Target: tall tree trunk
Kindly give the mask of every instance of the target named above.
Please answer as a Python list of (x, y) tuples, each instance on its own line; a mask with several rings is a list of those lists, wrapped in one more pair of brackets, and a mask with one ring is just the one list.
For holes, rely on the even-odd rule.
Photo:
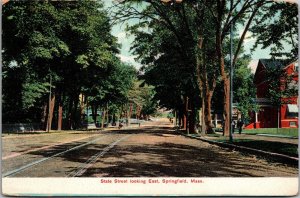
[(102, 117), (101, 128), (104, 128), (104, 124), (106, 115), (106, 111), (104, 106), (103, 108)]
[(176, 110), (174, 110), (174, 127), (178, 126), (177, 125), (177, 119), (178, 115)]
[(73, 97), (71, 96), (69, 96), (69, 100), (68, 111), (68, 129), (73, 129), (72, 122), (72, 116), (73, 102)]
[(221, 76), (223, 83), (224, 96), (223, 115), (225, 119), (224, 135), (229, 137), (230, 113), (229, 108), (230, 94), (229, 89), (230, 91), (230, 80), (226, 71), (225, 70), (224, 55), (222, 49), (222, 31), (221, 33), (222, 25), (222, 18), (224, 13), (225, 7), (225, 2), (226, 1), (222, 0), (221, 1), (217, 1), (217, 11), (218, 17), (217, 15), (216, 34), (216, 52), (218, 59), (218, 63)]
[(224, 82), (224, 111), (223, 116), (225, 117), (224, 121), (225, 119), (225, 127), (224, 131), (225, 130), (224, 134), (225, 136), (229, 136), (230, 132), (229, 129), (230, 131), (230, 103), (229, 105), (230, 97), (230, 81), (228, 77), (227, 76)]
[(63, 111), (63, 102), (64, 96), (62, 95), (64, 95), (61, 91), (58, 96), (58, 126), (57, 130), (59, 130), (59, 132), (62, 128)]
[(126, 126), (129, 126), (129, 118), (128, 107), (129, 109), (128, 104), (126, 104), (125, 107), (125, 114), (126, 122)]
[(205, 101), (203, 97), (202, 101), (201, 116), (201, 124), (202, 122), (201, 128), (201, 132), (204, 134), (206, 131), (205, 116), (204, 117), (205, 113)]
[(109, 113), (108, 104), (107, 102), (106, 106), (107, 120), (107, 127), (109, 123), (110, 122), (109, 117)]
[(112, 123), (115, 124), (116, 122), (116, 117), (115, 113), (113, 113), (112, 118)]
[(188, 119), (188, 97), (185, 97), (184, 100), (184, 106), (183, 121), (183, 129), (186, 131), (188, 131), (187, 124), (188, 126), (188, 121), (187, 123)]
[(92, 111), (92, 117), (95, 124), (96, 126), (97, 118), (97, 107), (98, 109), (97, 105), (93, 104), (91, 107)]
[(133, 105), (131, 102), (129, 106), (128, 120), (128, 126), (130, 126), (130, 120), (132, 112), (133, 106)]
[(195, 128), (196, 130), (196, 114), (194, 104), (190, 101), (189, 103), (191, 104), (189, 105), (190, 107), (188, 119), (188, 128), (189, 126), (188, 131), (190, 133), (196, 133)]
[(48, 115), (47, 130), (50, 131), (52, 126), (53, 115), (55, 103), (55, 94), (52, 94), (51, 100), (49, 106), (50, 104), (50, 111)]
[(205, 115), (204, 120), (205, 118), (206, 133), (211, 134), (209, 133), (214, 133), (213, 129), (211, 113), (211, 103), (213, 92), (211, 91), (207, 92), (206, 92), (204, 113)]
[(74, 124), (75, 130), (78, 126), (79, 123), (80, 125), (80, 117), (78, 117), (77, 112), (78, 112), (79, 98), (79, 94), (75, 94), (77, 95), (74, 95), (74, 105), (72, 113), (72, 120)]
[(48, 108), (47, 110), (48, 104), (45, 102), (43, 106), (43, 110), (41, 120), (41, 129), (46, 130), (47, 130), (47, 118)]
[(86, 98), (84, 94), (81, 94), (80, 107), (81, 120), (83, 124), (84, 120), (85, 116), (84, 117), (85, 113), (85, 107), (86, 105), (84, 104), (87, 104), (87, 96)]
[(58, 131), (62, 130), (62, 124), (63, 112), (63, 108), (62, 103), (59, 103), (58, 112), (58, 129), (56, 130), (60, 130)]
[(180, 129), (183, 128), (183, 114), (182, 110), (179, 110), (178, 115), (178, 125)]
[(63, 90), (61, 86), (57, 86), (57, 103), (58, 107), (57, 118), (57, 130), (61, 130), (62, 129), (63, 109), (64, 94)]
[(210, 82), (208, 80), (208, 76), (207, 78), (208, 72), (204, 54), (203, 52), (204, 44), (202, 33), (200, 35), (199, 33), (198, 48), (196, 66), (197, 82), (200, 92), (200, 96), (202, 100), (202, 112), (203, 112), (201, 117), (203, 117), (202, 124), (202, 132), (204, 131), (207, 133), (213, 133), (213, 126), (211, 122), (212, 121), (211, 112), (211, 101), (214, 90), (216, 86), (216, 75), (211, 75)]

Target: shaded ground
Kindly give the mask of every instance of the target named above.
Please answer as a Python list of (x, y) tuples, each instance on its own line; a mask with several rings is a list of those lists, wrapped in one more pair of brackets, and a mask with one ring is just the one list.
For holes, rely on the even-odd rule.
[(287, 143), (276, 142), (270, 141), (259, 140), (243, 139), (237, 139), (239, 140), (234, 140), (236, 141), (232, 144), (237, 145), (252, 148), (258, 149), (271, 152), (282, 154), (294, 157), (298, 157), (298, 145)]

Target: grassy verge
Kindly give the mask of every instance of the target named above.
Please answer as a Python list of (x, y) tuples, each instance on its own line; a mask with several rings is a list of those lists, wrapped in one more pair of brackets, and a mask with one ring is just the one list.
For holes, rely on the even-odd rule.
[(260, 129), (255, 129), (247, 130), (243, 130), (243, 133), (248, 134), (265, 134), (276, 135), (287, 136), (294, 137), (298, 137), (298, 128), (279, 128), (281, 129), (273, 128), (262, 128)]
[[(270, 152), (282, 154), (294, 157), (298, 157), (298, 145), (288, 143), (276, 142), (265, 141), (261, 140), (243, 139), (234, 139), (234, 140), (233, 144), (235, 145), (247, 147)], [(229, 143), (228, 140), (216, 140), (216, 141)]]

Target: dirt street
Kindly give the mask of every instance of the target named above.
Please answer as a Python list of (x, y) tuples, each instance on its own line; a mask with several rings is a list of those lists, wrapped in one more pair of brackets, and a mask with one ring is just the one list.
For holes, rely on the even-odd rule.
[(197, 140), (184, 137), (175, 133), (170, 123), (166, 120), (156, 120), (149, 122), (142, 123), (141, 127), (137, 127), (119, 130), (111, 130), (92, 132), (54, 133), (52, 134), (7, 136), (2, 138), (2, 173), (3, 177), (159, 177), (261, 177), (298, 177), (298, 168), (276, 163), (269, 162), (251, 155), (244, 154)]

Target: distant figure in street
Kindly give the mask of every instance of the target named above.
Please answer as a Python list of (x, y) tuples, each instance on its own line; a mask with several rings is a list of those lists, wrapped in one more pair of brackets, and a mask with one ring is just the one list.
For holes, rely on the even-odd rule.
[(173, 117), (174, 117), (172, 113), (169, 113), (167, 116), (167, 117), (172, 124), (173, 122)]
[(120, 129), (124, 126), (123, 125), (121, 120), (119, 123), (119, 125), (118, 129)]
[(243, 125), (244, 125), (244, 123), (240, 118), (237, 123), (238, 131), (239, 129), (239, 134), (241, 134)]
[(233, 119), (231, 124), (232, 128), (232, 133), (234, 133), (235, 127), (236, 124), (234, 120)]

